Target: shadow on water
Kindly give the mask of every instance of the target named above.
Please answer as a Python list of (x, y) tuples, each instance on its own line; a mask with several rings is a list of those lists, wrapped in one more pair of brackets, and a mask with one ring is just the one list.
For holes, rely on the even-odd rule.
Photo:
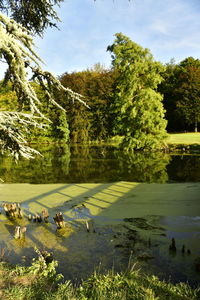
[[(200, 156), (173, 156), (161, 153), (136, 153), (132, 155), (127, 155), (112, 147), (55, 147), (40, 149), (44, 157), (31, 161), (21, 161), (17, 164), (10, 158), (1, 158), (1, 166), (0, 177), (7, 183), (39, 183), (39, 185), (19, 184), (5, 184), (1, 185), (0, 201), (21, 202), (25, 217), (21, 220), (8, 220), (2, 212), (0, 216), (1, 240), (1, 247), (7, 247), (9, 255), (9, 260), (14, 263), (21, 262), (28, 264), (35, 255), (34, 246), (54, 253), (55, 258), (59, 261), (59, 269), (67, 278), (78, 281), (82, 278), (87, 278), (95, 269), (101, 265), (101, 271), (114, 267), (118, 271), (126, 269), (132, 252), (132, 263), (136, 262), (145, 270), (159, 274), (161, 278), (171, 277), (174, 282), (181, 280), (194, 284), (200, 279), (199, 274), (195, 272), (193, 263), (196, 256), (200, 255), (198, 245), (200, 225), (194, 222), (199, 202), (200, 185), (194, 181), (198, 181), (198, 173), (195, 165), (199, 166)], [(50, 220), (49, 224), (29, 222), (27, 218), (29, 213), (40, 213), (44, 207), (49, 210)], [(13, 234), (15, 225), (27, 226), (26, 240), (13, 240)], [(56, 212), (62, 212), (67, 223), (66, 228), (57, 231), (53, 219)], [(169, 245), (172, 237), (176, 237), (177, 251), (174, 256), (169, 253)], [(182, 255), (181, 248), (183, 244), (191, 248), (191, 256)], [(183, 227), (179, 221), (184, 216), (188, 217), (188, 226)], [(86, 220), (92, 225), (89, 234), (86, 229)], [(186, 180), (187, 183), (159, 184)], [(145, 252), (153, 258), (144, 259)], [(190, 171), (186, 174), (186, 166)]]
[[(181, 280), (195, 284), (199, 279), (199, 275), (195, 271), (193, 262), (195, 257), (199, 254), (198, 244), (200, 227), (198, 223), (192, 223), (196, 210), (200, 188), (200, 184), (194, 182), (192, 190), (191, 184), (156, 184), (121, 182), (102, 184), (80, 184), (36, 185), (23, 184), (1, 185), (1, 197), (9, 201), (13, 199), (20, 203), (26, 216), (22, 219), (7, 219), (3, 212), (0, 216), (0, 224), (3, 247), (7, 248), (10, 254), (8, 259), (13, 263), (22, 261), (28, 264), (34, 255), (34, 246), (54, 253), (55, 258), (59, 261), (59, 272), (63, 273), (66, 278), (79, 281), (83, 278), (87, 278), (100, 264), (102, 272), (114, 266), (117, 271), (126, 269), (132, 252), (132, 264), (136, 261), (143, 270), (154, 272), (164, 279), (170, 276), (174, 282)], [(49, 224), (29, 222), (27, 218), (29, 213), (39, 213), (45, 208), (49, 209), (50, 219)], [(53, 221), (53, 217), (58, 211), (62, 212), (67, 223), (66, 227), (60, 230), (56, 230), (56, 226)], [(27, 226), (26, 238), (22, 240), (13, 240), (14, 226)], [(172, 257), (169, 251), (169, 245), (172, 236), (176, 236), (177, 252)], [(188, 214), (189, 231), (188, 226), (182, 227), (181, 223), (174, 226), (173, 222)], [(182, 256), (181, 251), (182, 243), (191, 248), (191, 255)], [(87, 220), (90, 225), (90, 232), (87, 232), (85, 221)], [(152, 259), (144, 259), (145, 254), (152, 255)], [(12, 187), (13, 191), (8, 191), (8, 186)], [(188, 237), (184, 236), (187, 231)]]

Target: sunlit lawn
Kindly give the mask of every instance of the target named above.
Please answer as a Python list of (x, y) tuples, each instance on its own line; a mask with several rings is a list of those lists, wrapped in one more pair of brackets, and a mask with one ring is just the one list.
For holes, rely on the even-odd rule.
[(169, 137), (167, 141), (170, 144), (200, 144), (200, 134), (199, 132), (197, 133), (181, 133), (173, 134), (169, 134)]

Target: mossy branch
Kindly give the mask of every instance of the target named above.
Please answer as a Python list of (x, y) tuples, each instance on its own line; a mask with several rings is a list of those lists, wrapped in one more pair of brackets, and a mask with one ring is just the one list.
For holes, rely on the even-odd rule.
[(10, 113), (6, 112), (1, 112), (0, 126), (1, 130), (0, 137), (0, 142), (2, 147), (2, 151), (9, 150), (17, 157), (19, 154), (24, 157), (29, 158), (36, 153), (36, 151), (27, 146), (21, 146), (26, 143), (24, 136), (24, 131), (26, 131), (26, 125), (32, 126), (31, 125), (43, 128), (40, 124), (41, 120), (38, 118), (36, 123), (35, 116), (49, 121), (41, 111), (42, 104), (39, 99), (28, 78), (30, 74), (33, 79), (37, 81), (45, 92), (46, 95), (45, 100), (54, 105), (59, 109), (65, 110), (54, 100), (56, 95), (60, 90), (67, 94), (69, 99), (73, 101), (78, 101), (87, 106), (83, 100), (83, 97), (69, 89), (62, 86), (59, 80), (49, 72), (43, 71), (40, 65), (42, 61), (34, 50), (34, 43), (29, 31), (21, 25), (0, 13), (0, 59), (7, 63), (8, 69), (5, 75), (4, 83), (11, 81), (19, 102), (19, 109), (22, 111), (25, 106), (27, 111), (30, 111), (30, 114), (21, 114), (17, 112)]

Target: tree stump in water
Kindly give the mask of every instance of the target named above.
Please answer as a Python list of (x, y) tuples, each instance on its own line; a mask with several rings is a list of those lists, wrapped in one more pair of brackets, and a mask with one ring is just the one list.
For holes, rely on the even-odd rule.
[(43, 209), (42, 212), (42, 216), (45, 223), (48, 223), (49, 214), (47, 209)]
[(60, 229), (64, 227), (65, 225), (64, 218), (63, 220), (63, 215), (60, 211), (59, 214), (58, 212), (54, 218), (53, 218), (57, 226), (57, 229)]
[(41, 254), (43, 258), (44, 258), (46, 263), (48, 264), (52, 262), (53, 260), (53, 254), (52, 253), (45, 250), (44, 250), (40, 252), (42, 253)]
[(88, 221), (85, 222), (87, 231), (88, 233), (90, 230)]
[(23, 216), (23, 214), (19, 203), (4, 203), (3, 206), (4, 210), (6, 214), (6, 216), (11, 217), (17, 218), (15, 217), (22, 218)]
[(33, 220), (35, 222), (39, 222), (39, 223), (43, 221), (46, 223), (48, 223), (49, 214), (47, 209), (43, 209), (42, 212), (42, 216), (36, 213), (35, 215), (31, 215), (31, 214), (28, 215), (28, 219), (29, 221)]
[(28, 216), (28, 220), (31, 221), (32, 219), (32, 215), (30, 213)]
[(34, 218), (32, 218), (34, 222), (40, 222), (38, 223), (42, 222), (42, 217), (38, 214), (34, 214), (36, 215), (32, 217)]
[(173, 237), (170, 245), (169, 248), (170, 251), (175, 252), (176, 252), (176, 247), (175, 240)]
[(15, 239), (20, 239), (25, 237), (26, 227), (24, 227), (16, 226), (14, 235)]
[(91, 232), (96, 233), (96, 231), (94, 227), (94, 223), (91, 219), (91, 221), (87, 221), (86, 219), (85, 223), (87, 232)]

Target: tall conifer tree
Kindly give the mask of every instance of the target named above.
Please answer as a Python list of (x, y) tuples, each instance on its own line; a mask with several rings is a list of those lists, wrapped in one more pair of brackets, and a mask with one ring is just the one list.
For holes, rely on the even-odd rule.
[(121, 33), (117, 33), (115, 41), (108, 49), (111, 53), (113, 67), (118, 73), (117, 85), (114, 100), (112, 107), (113, 117), (113, 130), (115, 134), (124, 136), (122, 146), (128, 150), (142, 150), (144, 149), (153, 150), (161, 148), (164, 143), (164, 140), (166, 136), (166, 121), (164, 118), (164, 110), (162, 102), (162, 97), (157, 91), (157, 85), (161, 82), (162, 78), (160, 74), (164, 69), (161, 63), (154, 61), (153, 57), (148, 49), (144, 49), (140, 46)]

